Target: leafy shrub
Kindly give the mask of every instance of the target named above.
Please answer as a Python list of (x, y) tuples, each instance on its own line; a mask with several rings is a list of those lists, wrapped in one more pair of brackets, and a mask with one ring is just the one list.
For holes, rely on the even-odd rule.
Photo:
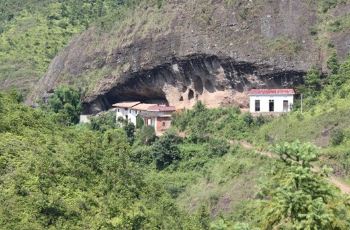
[(172, 133), (166, 133), (166, 134), (157, 140), (153, 145), (153, 156), (155, 160), (157, 170), (162, 170), (169, 166), (170, 165), (180, 160), (181, 160), (181, 154), (179, 149), (177, 145), (180, 141), (181, 140), (179, 137)]
[(153, 162), (152, 151), (153, 150), (152, 146), (137, 146), (132, 150), (130, 158), (131, 158), (131, 160), (141, 165), (147, 165), (152, 163)]
[(75, 89), (71, 87), (65, 86), (60, 86), (55, 90), (53, 95), (49, 97), (48, 104), (48, 108), (59, 115), (59, 119), (62, 123), (69, 124), (77, 124), (79, 121), (79, 117), (82, 109), (80, 99), (80, 93)]
[[(262, 217), (259, 225), (263, 229), (272, 228), (293, 229), (296, 227), (302, 229), (348, 229), (350, 226), (350, 217), (349, 206), (335, 189), (329, 185), (326, 179), (327, 170), (322, 170), (322, 172), (313, 172), (312, 167), (312, 163), (318, 160), (319, 154), (314, 146), (310, 144), (302, 144), (299, 142), (281, 144), (276, 147), (276, 152), (280, 157), (279, 165), (275, 168), (271, 174), (272, 179), (270, 184), (262, 190), (271, 200), (262, 207)], [(335, 209), (333, 204), (338, 204)]]
[(332, 54), (327, 61), (327, 66), (328, 68), (331, 72), (331, 74), (337, 74), (339, 70), (340, 65), (339, 64), (337, 56), (337, 55), (335, 52), (333, 53)]
[(135, 138), (135, 126), (132, 122), (128, 122), (127, 124), (123, 126), (123, 130), (124, 129), (126, 133), (128, 138), (128, 142), (131, 144), (134, 142)]
[(319, 3), (321, 6), (321, 10), (324, 14), (325, 13), (330, 9), (336, 6), (339, 2), (339, 0), (320, 0)]
[(100, 131), (103, 132), (109, 129), (113, 129), (118, 127), (116, 121), (116, 114), (113, 112), (108, 112), (104, 113), (99, 115), (100, 116), (95, 116), (91, 118), (91, 121), (90, 126), (92, 130)]
[(144, 120), (138, 115), (136, 118), (136, 128), (139, 129), (143, 128), (145, 124), (144, 125)]
[(254, 119), (252, 115), (250, 114), (252, 113), (246, 113), (243, 115), (243, 119), (247, 126), (251, 126), (254, 122)]
[(335, 130), (331, 133), (331, 144), (334, 146), (340, 145), (344, 140), (345, 136), (343, 131), (339, 129)]
[(156, 136), (154, 127), (150, 126), (144, 126), (137, 132), (136, 137), (136, 143), (139, 145), (149, 145), (153, 143), (156, 139), (157, 138)]
[(221, 157), (229, 151), (230, 147), (229, 143), (224, 139), (220, 139), (212, 138), (209, 140), (209, 144), (208, 142), (207, 147), (209, 151), (210, 156), (214, 157), (215, 156)]

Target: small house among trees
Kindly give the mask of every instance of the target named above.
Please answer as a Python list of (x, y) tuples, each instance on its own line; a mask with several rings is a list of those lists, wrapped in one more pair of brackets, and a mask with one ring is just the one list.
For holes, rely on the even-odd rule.
[(122, 119), (132, 123), (136, 126), (139, 126), (138, 121), (142, 121), (142, 123), (148, 126), (151, 126), (155, 128), (156, 135), (162, 135), (166, 130), (170, 128), (171, 124), (171, 120), (172, 114), (176, 111), (175, 107), (171, 106), (154, 104), (149, 104), (138, 102), (120, 102), (122, 103), (117, 103), (112, 106), (116, 109), (116, 116), (117, 120)]
[(248, 94), (250, 98), (250, 113), (286, 113), (291, 111), (293, 106), (294, 100), (295, 91), (292, 89), (251, 89)]

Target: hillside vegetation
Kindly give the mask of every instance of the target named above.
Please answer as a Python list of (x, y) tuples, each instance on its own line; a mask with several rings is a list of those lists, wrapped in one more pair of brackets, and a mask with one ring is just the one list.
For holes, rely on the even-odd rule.
[(124, 13), (138, 5), (142, 1), (134, 0), (119, 1), (107, 0), (98, 0), (94, 1), (86, 0), (82, 1), (70, 0), (63, 1), (55, 0), (47, 0), (41, 1), (37, 0), (27, 1), (0, 0), (0, 7), (0, 81), (2, 89), (14, 87), (28, 91), (31, 86), (46, 72), (50, 62), (67, 43), (77, 34), (85, 30), (92, 25), (97, 25), (100, 27), (108, 27), (111, 22), (116, 23), (123, 18)]
[[(347, 0), (304, 1), (302, 5), (320, 18), (318, 22), (302, 22), (315, 27), (300, 29), (300, 34), (294, 33), (293, 20), (284, 22), (291, 27), (287, 32), (299, 36), (306, 32), (313, 37), (302, 42), (287, 34), (270, 36), (273, 30), (286, 32), (278, 26), (270, 30), (263, 19), (264, 35), (255, 33), (256, 19), (261, 14), (271, 15), (270, 10), (293, 14), (294, 1), (258, 1), (228, 0), (219, 1), (215, 12), (212, 7), (213, 1), (184, 1), (180, 8), (173, 7), (178, 1), (146, 0), (0, 0), (0, 90), (15, 87), (21, 90), (0, 92), (0, 229), (29, 230), (38, 229), (155, 229), (214, 230), (329, 229), (342, 230), (350, 229), (350, 208), (349, 195), (331, 183), (331, 177), (350, 182), (350, 58), (338, 57), (341, 49), (331, 42), (331, 37), (346, 32), (350, 25), (347, 13), (334, 16), (332, 10), (340, 10), (337, 6), (346, 6)], [(277, 117), (252, 116), (233, 106), (210, 109), (200, 102), (191, 109), (176, 113), (173, 118), (173, 128), (160, 137), (156, 137), (154, 128), (143, 125), (134, 126), (126, 121), (116, 122), (115, 112), (103, 112), (93, 118), (89, 124), (78, 124), (83, 104), (82, 99), (87, 90), (96, 90), (99, 80), (104, 79), (111, 85), (108, 76), (117, 79), (120, 73), (142, 69), (140, 60), (153, 60), (158, 65), (170, 57), (176, 59), (176, 47), (181, 55), (204, 50), (221, 55), (233, 41), (232, 47), (241, 47), (241, 55), (251, 49), (281, 60), (291, 60), (291, 65), (303, 63), (303, 53), (314, 54), (316, 44), (319, 56), (330, 57), (318, 65), (326, 64), (323, 74), (318, 66), (311, 68), (305, 77), (305, 83), (296, 89), (303, 94), (302, 113), (300, 100), (296, 101), (293, 112)], [(67, 82), (72, 84), (57, 86), (47, 100), (34, 108), (24, 104), (25, 95), (47, 70), (50, 62), (56, 57), (58, 63), (69, 62), (73, 70), (75, 61), (57, 56), (70, 42), (83, 40), (78, 49), (84, 49), (80, 57), (88, 61), (80, 63), (81, 70), (74, 79), (69, 75), (57, 80), (57, 84)], [(186, 65), (193, 66), (193, 74), (225, 71), (218, 58), (213, 61), (210, 57), (201, 61), (192, 58)], [(119, 59), (111, 60), (111, 66), (101, 64), (106, 54), (125, 45), (126, 49), (118, 50), (112, 54), (123, 57), (133, 53), (120, 64), (113, 66)], [(238, 64), (238, 70), (256, 67), (250, 63)], [(227, 20), (233, 9), (237, 14), (237, 22)], [(174, 28), (184, 37), (173, 39), (175, 33), (167, 33)], [(290, 18), (279, 12), (276, 17), (278, 22), (282, 17)], [(168, 77), (161, 67), (158, 76)], [(263, 43), (249, 43), (256, 38)], [(223, 36), (222, 31), (237, 37)], [(253, 146), (270, 152), (265, 154)], [(158, 45), (166, 47), (162, 53)], [(97, 56), (88, 56), (93, 50)], [(70, 45), (66, 50), (75, 51)], [(180, 20), (176, 26), (171, 22)], [(52, 69), (55, 73), (63, 69)], [(213, 38), (209, 41), (211, 29)], [(223, 37), (221, 41), (214, 36)], [(290, 8), (283, 7), (285, 2)]]
[[(176, 117), (177, 124), (185, 131), (192, 134), (185, 138), (181, 138), (171, 131), (160, 138), (155, 138), (153, 130), (146, 127), (136, 129), (131, 124), (115, 125), (113, 114), (106, 114), (94, 119), (90, 125), (74, 125), (74, 110), (80, 110), (75, 99), (77, 95), (71, 89), (62, 87), (50, 99), (49, 105), (38, 109), (33, 109), (21, 104), (22, 97), (18, 93), (1, 94), (0, 99), (0, 195), (1, 204), (0, 211), (0, 225), (4, 229), (149, 229), (267, 229), (271, 226), (284, 226), (290, 228), (296, 228), (347, 229), (350, 225), (349, 207), (341, 193), (325, 180), (326, 172), (316, 173), (311, 171), (311, 162), (317, 161), (318, 153), (311, 145), (298, 143), (288, 144), (275, 148), (283, 160), (268, 159), (253, 152), (241, 149), (239, 145), (231, 144), (229, 139), (212, 135), (206, 130), (190, 131), (196, 123), (200, 123), (215, 113), (233, 124), (240, 120), (241, 124), (231, 129), (233, 133), (245, 132), (240, 138), (252, 136), (252, 127), (262, 125), (248, 115), (240, 115), (238, 110), (211, 111), (198, 104), (194, 110)], [(220, 123), (209, 123), (209, 127), (221, 133)], [(189, 122), (193, 117), (188, 113), (196, 113), (196, 122)], [(296, 200), (288, 199), (293, 196)], [(300, 181), (300, 177), (306, 178)]]
[(350, 163), (348, 159), (350, 146), (349, 137), (350, 125), (349, 121), (350, 107), (349, 101), (350, 97), (350, 61), (349, 57), (344, 63), (340, 64), (330, 58), (329, 64), (333, 72), (325, 78), (313, 70), (307, 76), (309, 80), (305, 86), (299, 90), (304, 93), (303, 114), (298, 106), (293, 113), (287, 116), (283, 116), (261, 127), (256, 134), (255, 142), (265, 145), (279, 143), (287, 141), (299, 140), (305, 142), (312, 142), (318, 146), (322, 147), (323, 158), (324, 162), (333, 166), (335, 174), (349, 179), (350, 173)]

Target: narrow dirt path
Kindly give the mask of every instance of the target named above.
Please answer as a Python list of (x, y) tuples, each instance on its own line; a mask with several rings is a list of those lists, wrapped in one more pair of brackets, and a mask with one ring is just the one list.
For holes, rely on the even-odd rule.
[(328, 179), (328, 181), (340, 189), (343, 193), (348, 194), (350, 195), (350, 186), (342, 181), (338, 178), (334, 176), (330, 176)]
[[(272, 153), (272, 152), (257, 150), (255, 146), (254, 147), (251, 143), (244, 141), (238, 141), (240, 142), (234, 141), (229, 142), (232, 144), (238, 144), (247, 150), (253, 150), (259, 154), (270, 158), (277, 158), (276, 154)], [(332, 175), (330, 177), (329, 175), (328, 181), (340, 189), (343, 193), (348, 194), (350, 195), (350, 185), (347, 184), (340, 179)], [(318, 167), (314, 167), (316, 168), (312, 171), (318, 171), (319, 169)]]

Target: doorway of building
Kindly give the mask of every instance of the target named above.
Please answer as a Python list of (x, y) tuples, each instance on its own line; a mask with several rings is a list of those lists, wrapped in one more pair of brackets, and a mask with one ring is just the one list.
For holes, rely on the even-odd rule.
[(288, 112), (288, 100), (284, 100), (283, 103), (283, 112)]
[(274, 100), (269, 100), (269, 112), (274, 112)]

